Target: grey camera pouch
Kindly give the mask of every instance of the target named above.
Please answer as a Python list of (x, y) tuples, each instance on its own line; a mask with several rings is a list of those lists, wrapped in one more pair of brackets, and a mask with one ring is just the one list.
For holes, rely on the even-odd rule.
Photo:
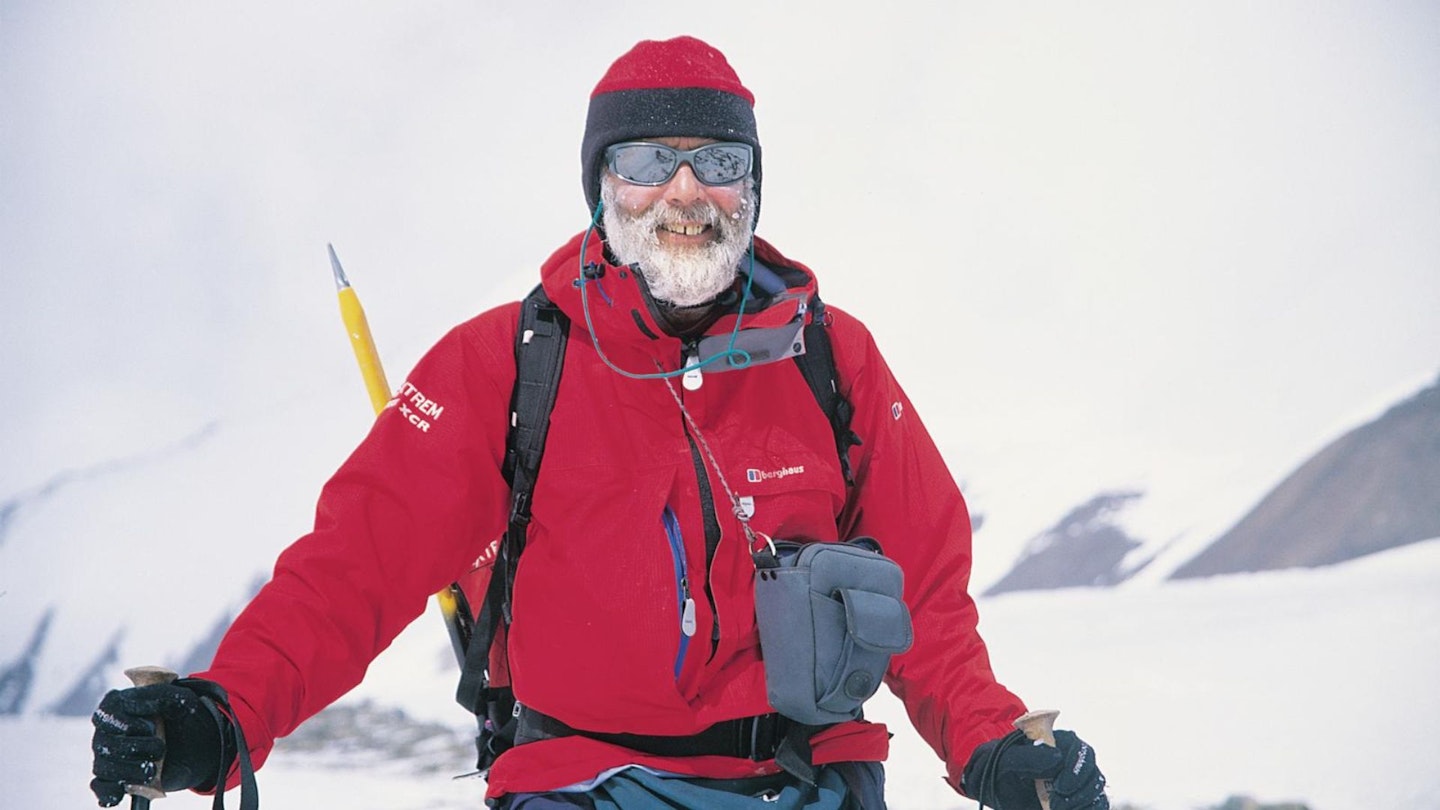
[(902, 599), (903, 574), (898, 564), (882, 555), (878, 543), (869, 537), (838, 543), (810, 543), (776, 542), (754, 554), (756, 613), (770, 704), (781, 714), (804, 725), (823, 725), (859, 718), (862, 704), (877, 691), (893, 655), (908, 651), (914, 639), (909, 611)]

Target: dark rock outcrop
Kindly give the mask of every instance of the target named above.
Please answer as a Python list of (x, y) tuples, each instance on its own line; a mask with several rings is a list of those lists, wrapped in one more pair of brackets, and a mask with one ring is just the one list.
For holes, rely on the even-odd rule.
[(983, 593), (987, 596), (1012, 591), (1076, 587), (1102, 587), (1119, 584), (1140, 568), (1124, 568), (1122, 563), (1131, 552), (1143, 543), (1129, 535), (1113, 520), (1119, 512), (1144, 495), (1136, 490), (1101, 493), (1073, 510), (1054, 526), (1031, 540), (1012, 569)]
[(1395, 406), (1378, 419), (1353, 430), (1331, 443), (1292, 473), (1236, 525), (1171, 575), (1175, 580), (1221, 574), (1328, 565), (1410, 543), (1440, 537), (1440, 386), (1439, 382)]

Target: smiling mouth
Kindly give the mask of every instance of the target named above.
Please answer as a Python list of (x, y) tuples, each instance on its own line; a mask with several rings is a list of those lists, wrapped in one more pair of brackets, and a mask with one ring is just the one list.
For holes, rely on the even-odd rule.
[(667, 223), (660, 226), (661, 230), (669, 233), (686, 236), (699, 236), (711, 229), (711, 225), (700, 223), (691, 224), (687, 223)]

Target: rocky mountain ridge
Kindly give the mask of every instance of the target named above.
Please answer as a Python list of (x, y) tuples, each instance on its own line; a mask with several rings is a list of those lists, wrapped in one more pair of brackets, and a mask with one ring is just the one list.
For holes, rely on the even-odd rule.
[[(1299, 466), (1232, 527), (1165, 575), (1178, 579), (1333, 564), (1440, 536), (1440, 378), (1434, 383), (1386, 410), (1382, 415), (1333, 440)], [(1076, 587), (1110, 587), (1127, 581), (1154, 560), (1159, 552), (1143, 553), (1157, 538), (1135, 537), (1125, 526), (1125, 514), (1145, 497), (1141, 490), (1101, 492), (1030, 541), (1011, 569), (984, 592), (988, 596), (1013, 591)]]

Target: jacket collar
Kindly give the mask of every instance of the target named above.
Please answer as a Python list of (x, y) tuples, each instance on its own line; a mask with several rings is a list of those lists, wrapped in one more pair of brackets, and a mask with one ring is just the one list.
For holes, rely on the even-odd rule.
[[(608, 262), (599, 233), (579, 233), (556, 251), (542, 266), (542, 283), (548, 297), (570, 318), (573, 328), (598, 341), (607, 356), (615, 351), (641, 352), (669, 370), (674, 368), (684, 341), (665, 332), (657, 314), (656, 305), (636, 273), (629, 267)], [(733, 300), (726, 313), (707, 328), (705, 336), (728, 335), (734, 331), (739, 317), (741, 334), (753, 329), (772, 329), (810, 322), (810, 302), (818, 287), (814, 274), (806, 267), (785, 257), (763, 239), (755, 238), (755, 259), (761, 266), (757, 279), (764, 274), (769, 284), (749, 284), (750, 297), (741, 312), (739, 293), (726, 294)], [(654, 368), (636, 368), (631, 371), (648, 372)], [(749, 265), (748, 253), (741, 268)]]

